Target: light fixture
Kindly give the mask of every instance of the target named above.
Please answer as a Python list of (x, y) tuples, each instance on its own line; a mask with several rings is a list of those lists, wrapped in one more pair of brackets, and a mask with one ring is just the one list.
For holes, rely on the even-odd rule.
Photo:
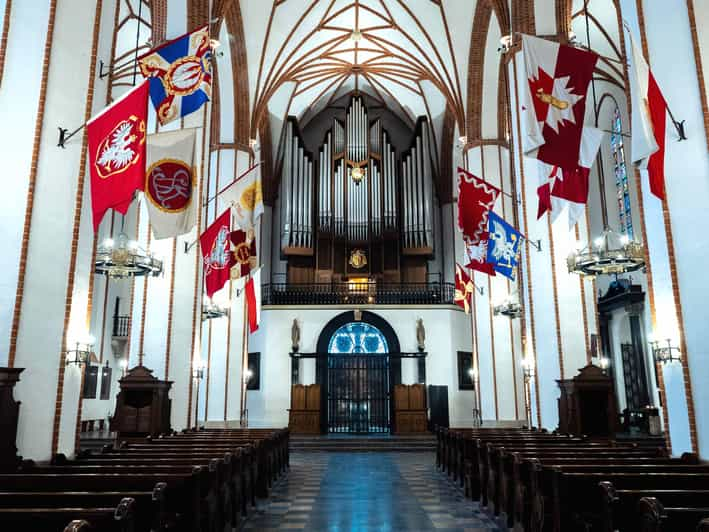
[(523, 374), (525, 379), (530, 379), (534, 377), (535, 373), (535, 364), (534, 360), (531, 356), (527, 355), (522, 359), (521, 364), (523, 370)]
[(140, 247), (136, 241), (130, 241), (125, 233), (121, 232), (115, 241), (111, 238), (107, 238), (98, 246), (95, 263), (95, 273), (118, 279), (150, 275), (157, 276), (163, 272), (163, 262), (155, 258), (152, 253), (148, 253)]
[(504, 53), (508, 52), (511, 48), (513, 44), (513, 39), (512, 35), (505, 35), (500, 38), (500, 48), (497, 50)]
[(610, 366), (610, 360), (607, 356), (603, 356), (599, 358), (599, 367), (605, 372), (603, 373), (607, 372), (607, 371)]
[(214, 38), (211, 38), (210, 41), (211, 48), (214, 50), (219, 47), (221, 46), (221, 44), (219, 40)]
[(607, 227), (601, 235), (593, 240), (593, 246), (579, 246), (567, 257), (567, 265), (569, 273), (575, 273), (583, 276), (614, 275), (633, 272), (645, 268), (644, 249), (643, 245), (624, 234), (620, 235)]
[(128, 365), (128, 359), (126, 358), (122, 358), (119, 363), (119, 367), (120, 366), (122, 371), (122, 375), (125, 376), (127, 371)]
[(355, 165), (352, 169), (351, 172), (351, 176), (353, 181), (355, 185), (359, 186), (362, 181), (364, 177), (364, 170), (359, 166)]
[(520, 317), (522, 313), (522, 308), (516, 293), (510, 294), (499, 304), (494, 306), (493, 309), (494, 315), (502, 315), (512, 319)]
[(358, 28), (354, 28), (349, 37), (349, 38), (353, 43), (357, 43), (362, 39), (362, 35), (360, 30)]
[(218, 318), (223, 317), (228, 315), (229, 311), (228, 305), (223, 304), (213, 300), (215, 299), (210, 298), (205, 295), (203, 299), (202, 314), (202, 321), (210, 319)]
[(95, 342), (95, 338), (89, 335), (88, 337), (76, 341), (74, 349), (68, 349), (66, 352), (66, 364), (75, 364), (79, 365), (84, 364), (88, 364), (90, 360), (90, 354), (91, 356), (93, 346)]
[(192, 369), (193, 378), (200, 380), (204, 377), (204, 372), (206, 365), (202, 359), (198, 359), (193, 362), (193, 371)]
[(652, 349), (653, 356), (656, 362), (663, 364), (681, 361), (681, 351), (679, 347), (673, 346), (670, 338), (665, 339), (666, 345), (660, 345), (660, 341), (651, 341), (649, 342)]
[(248, 384), (248, 382), (252, 379), (253, 375), (253, 371), (250, 369), (246, 369), (246, 370), (244, 373), (244, 382)]
[(475, 381), (477, 376), (477, 373), (475, 369), (474, 368), (470, 368), (468, 371), (468, 375), (469, 375), (472, 381)]

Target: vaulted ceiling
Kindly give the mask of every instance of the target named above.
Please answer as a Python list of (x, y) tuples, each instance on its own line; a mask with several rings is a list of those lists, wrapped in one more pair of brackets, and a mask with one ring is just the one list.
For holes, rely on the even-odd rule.
[[(475, 2), (454, 0), (276, 0), (272, 2), (240, 0), (241, 14), (244, 21), (252, 124), (258, 124), (264, 113), (269, 111), (275, 118), (294, 114), (304, 124), (334, 100), (354, 90), (364, 92), (388, 107), (406, 121), (412, 123), (417, 116), (442, 116), (447, 104), (462, 122), (464, 115), (468, 60)], [(450, 21), (455, 21), (455, 31), (451, 32)]]

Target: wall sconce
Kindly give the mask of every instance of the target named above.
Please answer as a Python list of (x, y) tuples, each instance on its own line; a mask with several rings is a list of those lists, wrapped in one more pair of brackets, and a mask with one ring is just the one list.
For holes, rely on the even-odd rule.
[(530, 379), (534, 377), (535, 373), (535, 366), (534, 359), (529, 356), (524, 357), (521, 362), (523, 373), (525, 379)]
[(604, 373), (606, 373), (610, 366), (610, 359), (607, 357), (603, 356), (599, 358), (599, 367), (602, 369)]
[(119, 363), (119, 365), (122, 371), (122, 376), (125, 376), (127, 372), (128, 364), (128, 359), (126, 358), (122, 358)]
[(472, 381), (475, 382), (477, 377), (477, 372), (474, 368), (470, 368), (468, 371), (468, 373)]
[(66, 364), (88, 364), (89, 362), (95, 340), (94, 336), (89, 336), (82, 340), (77, 340), (75, 343), (75, 348), (67, 350), (66, 355)]
[(246, 370), (244, 373), (244, 381), (247, 385), (253, 376), (253, 371), (250, 369), (246, 369)]
[(200, 380), (204, 377), (204, 372), (206, 365), (201, 359), (194, 361), (193, 369), (192, 374), (193, 372), (193, 378)]
[(663, 364), (674, 362), (679, 362), (681, 359), (681, 351), (679, 347), (673, 346), (670, 338), (666, 338), (666, 345), (660, 345), (660, 341), (649, 341), (652, 350), (653, 356), (656, 362)]
[(494, 315), (502, 315), (507, 317), (510, 319), (514, 319), (520, 317), (522, 313), (522, 308), (517, 298), (517, 293), (509, 294), (500, 304), (493, 306), (493, 311)]

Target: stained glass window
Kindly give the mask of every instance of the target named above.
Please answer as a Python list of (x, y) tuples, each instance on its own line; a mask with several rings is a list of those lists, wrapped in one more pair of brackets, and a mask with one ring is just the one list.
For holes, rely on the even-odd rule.
[(616, 194), (619, 216), (619, 224), (621, 233), (627, 235), (632, 240), (634, 236), (631, 209), (628, 178), (626, 165), (624, 144), (622, 133), (622, 124), (620, 111), (617, 106), (614, 111), (612, 127), (611, 142), (611, 149), (613, 157), (616, 189)]
[(351, 353), (355, 354), (378, 353), (388, 353), (388, 346), (385, 337), (379, 329), (366, 323), (357, 322), (353, 322), (341, 326), (332, 336), (327, 350), (331, 353)]

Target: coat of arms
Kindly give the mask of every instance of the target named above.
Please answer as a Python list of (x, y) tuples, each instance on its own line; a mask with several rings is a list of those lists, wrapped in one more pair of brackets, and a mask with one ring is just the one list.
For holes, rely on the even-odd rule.
[(367, 265), (367, 260), (366, 255), (364, 251), (360, 249), (353, 249), (350, 255), (349, 263), (353, 268), (357, 269), (361, 269)]

